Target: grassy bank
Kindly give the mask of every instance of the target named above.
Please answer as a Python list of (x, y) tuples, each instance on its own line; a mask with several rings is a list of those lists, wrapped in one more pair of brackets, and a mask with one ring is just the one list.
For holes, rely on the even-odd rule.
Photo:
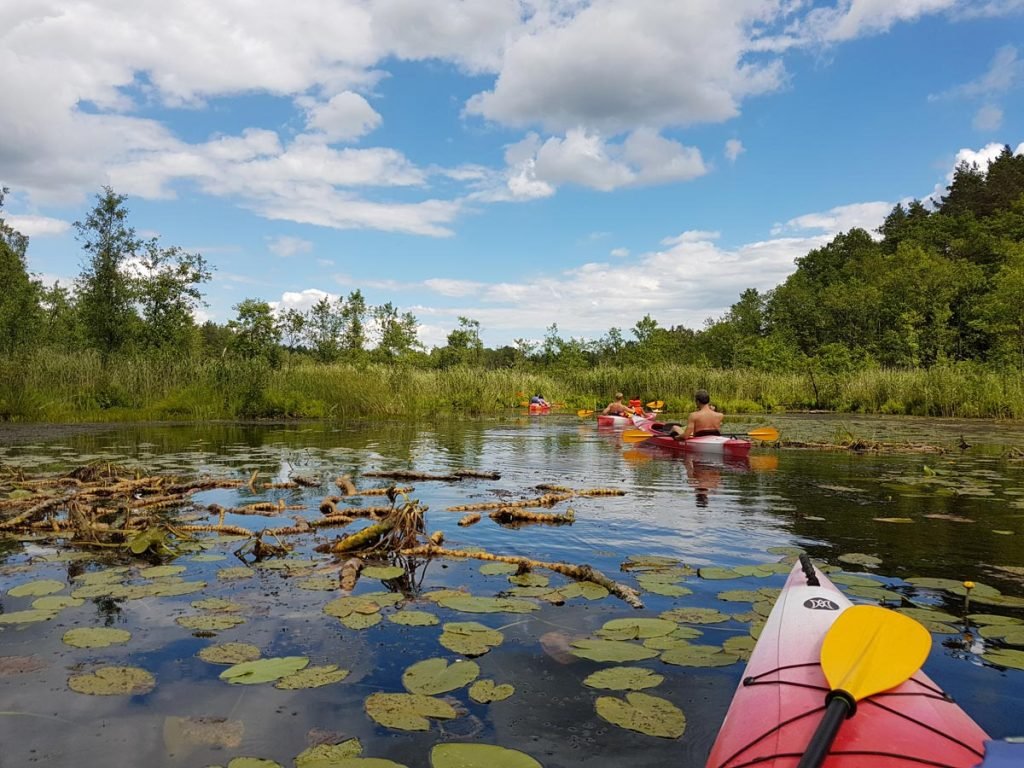
[(995, 372), (969, 363), (924, 370), (873, 369), (841, 375), (743, 370), (714, 370), (693, 366), (660, 364), (647, 367), (602, 367), (574, 370), (467, 369), (425, 370), (407, 367), (324, 365), (302, 362), (273, 369), (259, 361), (119, 356), (104, 366), (94, 353), (67, 355), (49, 352), (0, 363), (0, 420), (58, 422), (306, 417), (344, 420), (357, 417), (421, 417), (433, 414), (485, 414), (517, 407), (524, 393), (539, 392), (567, 409), (592, 408), (607, 401), (617, 389), (645, 400), (662, 399), (674, 414), (689, 410), (695, 388), (708, 388), (716, 404), (730, 414), (816, 408), (834, 411), (960, 417), (1024, 418), (1024, 381), (1017, 371)]

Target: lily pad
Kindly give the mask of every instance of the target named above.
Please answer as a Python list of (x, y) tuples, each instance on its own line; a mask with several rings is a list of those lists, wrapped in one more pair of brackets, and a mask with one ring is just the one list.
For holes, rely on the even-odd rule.
[(644, 668), (626, 667), (619, 666), (606, 668), (593, 673), (583, 680), (583, 684), (592, 688), (612, 690), (640, 690), (655, 687), (664, 681), (664, 677)]
[(363, 596), (344, 596), (331, 601), (324, 606), (323, 611), (328, 614), (343, 619), (353, 614), (362, 614), (366, 615), (378, 613), (381, 608), (380, 604)]
[(648, 659), (658, 656), (658, 651), (628, 642), (594, 639), (581, 639), (573, 642), (569, 652), (578, 657), (600, 662), (614, 662), (618, 663)]
[(46, 580), (39, 580), (26, 583), (14, 587), (8, 591), (8, 595), (12, 597), (37, 597), (54, 594), (61, 591), (68, 586), (59, 580)]
[(62, 640), (66, 645), (79, 648), (101, 648), (128, 642), (131, 637), (131, 632), (121, 629), (99, 627), (101, 628), (78, 628), (69, 630), (63, 635)]
[(882, 563), (882, 559), (876, 556), (862, 553), (847, 553), (839, 555), (837, 559), (841, 562), (848, 564), (860, 565), (866, 567), (876, 567)]
[(245, 728), (243, 721), (217, 717), (187, 717), (169, 716), (164, 719), (163, 732), (164, 744), (170, 754), (181, 753), (194, 746), (208, 746), (229, 749), (236, 749), (241, 746)]
[(152, 674), (142, 668), (132, 667), (108, 666), (98, 669), (90, 674), (79, 674), (71, 675), (68, 680), (68, 687), (75, 692), (93, 695), (139, 695), (147, 693), (155, 687), (155, 679)]
[(232, 642), (217, 645), (213, 645), (205, 647), (199, 651), (198, 656), (203, 660), (209, 663), (234, 665), (260, 658), (261, 652), (257, 646), (245, 643)]
[(175, 622), (184, 627), (196, 631), (217, 631), (229, 629), (240, 624), (245, 623), (245, 619), (238, 616), (227, 614), (204, 614), (178, 617)]
[(688, 646), (675, 648), (664, 651), (661, 655), (661, 661), (670, 665), (693, 667), (714, 667), (731, 665), (739, 660), (739, 656), (725, 651), (721, 648), (713, 646), (689, 645)]
[(210, 553), (208, 554), (202, 554), (194, 555), (189, 559), (193, 562), (198, 562), (202, 563), (222, 561), (226, 559), (226, 555), (220, 554)]
[(361, 573), (364, 578), (372, 578), (380, 580), (387, 580), (401, 577), (405, 574), (405, 570), (397, 566), (368, 566), (363, 569)]
[(253, 572), (250, 568), (243, 566), (224, 568), (217, 571), (217, 578), (224, 580), (241, 580), (248, 579), (253, 577)]
[(58, 611), (33, 609), (0, 614), (0, 624), (31, 623), (41, 621), (50, 620), (58, 615)]
[(598, 716), (620, 727), (649, 735), (667, 738), (677, 738), (685, 732), (686, 720), (683, 712), (670, 702), (661, 698), (637, 692), (626, 693), (626, 700), (614, 697), (604, 696), (598, 698), (595, 705)]
[(384, 591), (375, 591), (362, 594), (360, 597), (366, 600), (372, 601), (381, 607), (391, 607), (403, 601), (406, 598), (400, 593)]
[(987, 650), (984, 655), (984, 659), (989, 662), (999, 666), (1021, 670), (1024, 670), (1024, 651), (1004, 648)]
[(1012, 617), (996, 614), (970, 614), (967, 618), (973, 623), (979, 625), (1024, 625), (1024, 620)]
[(701, 567), (698, 572), (700, 578), (707, 580), (727, 580), (739, 578), (743, 575), (732, 569), (717, 567)]
[(383, 726), (400, 730), (415, 731), (428, 731), (430, 726), (427, 718), (442, 719), (449, 719), (457, 717), (458, 713), (448, 702), (435, 697), (416, 694), (390, 693), (373, 693), (365, 700), (364, 705), (366, 712), (374, 721)]
[(681, 607), (668, 610), (660, 614), (660, 618), (673, 622), (697, 624), (708, 624), (719, 623), (730, 620), (730, 616), (710, 608), (687, 608)]
[(238, 603), (217, 597), (212, 597), (200, 600), (194, 601), (190, 604), (194, 609), (210, 612), (225, 612), (230, 613), (243, 611), (244, 606)]
[(186, 566), (166, 565), (161, 566), (155, 566), (143, 569), (138, 573), (139, 577), (147, 579), (163, 578), (178, 575), (182, 573), (186, 570)]
[(550, 582), (549, 578), (542, 574), (528, 573), (509, 576), (508, 581), (513, 584), (524, 587), (547, 587)]
[(338, 744), (320, 744), (306, 749), (295, 758), (295, 768), (335, 768), (346, 760), (358, 757), (362, 752), (362, 745), (358, 738), (350, 738)]
[(353, 613), (340, 619), (340, 622), (349, 629), (358, 630), (367, 629), (380, 623), (382, 619), (379, 613), (366, 614), (358, 613)]
[(227, 768), (282, 768), (281, 764), (275, 761), (268, 759), (245, 756), (234, 758), (228, 762)]
[(275, 683), (275, 688), (286, 690), (294, 690), (316, 688), (339, 682), (343, 680), (350, 674), (350, 670), (339, 669), (337, 665), (311, 666), (282, 678)]
[(922, 622), (926, 621), (956, 623), (960, 621), (959, 618), (950, 614), (936, 610), (932, 610), (920, 608), (899, 608), (897, 611), (914, 619)]
[(299, 588), (312, 591), (333, 591), (339, 589), (339, 584), (337, 579), (327, 576), (314, 576), (295, 581), (294, 585)]
[(539, 609), (537, 605), (525, 599), (510, 597), (481, 597), (480, 596), (448, 596), (437, 601), (443, 607), (462, 612), (475, 613), (528, 613)]
[(84, 600), (71, 596), (53, 595), (36, 598), (32, 603), (32, 608), (37, 610), (56, 611), (71, 607), (78, 607), (84, 604)]
[(904, 596), (897, 592), (879, 587), (859, 587), (855, 586), (847, 588), (846, 592), (850, 595), (864, 599), (876, 601), (882, 603), (892, 603), (901, 604)]
[(590, 581), (582, 581), (568, 584), (558, 588), (558, 590), (566, 600), (578, 597), (582, 597), (588, 600), (598, 600), (606, 597), (610, 594), (605, 587)]
[(510, 684), (496, 684), (495, 681), (488, 679), (479, 680), (472, 684), (469, 689), (469, 695), (472, 700), (481, 703), (487, 703), (505, 700), (514, 694), (515, 688)]
[(728, 637), (723, 643), (723, 651), (735, 655), (742, 660), (749, 660), (756, 641), (748, 635)]
[(440, 623), (438, 617), (431, 613), (423, 611), (413, 610), (401, 610), (388, 616), (389, 621), (397, 624), (407, 626), (432, 626)]
[(542, 768), (542, 764), (523, 752), (499, 746), (475, 743), (444, 743), (433, 746), (430, 755), (430, 768)]
[(439, 640), (441, 645), (456, 653), (468, 656), (480, 656), (502, 643), (504, 639), (503, 633), (476, 622), (451, 622), (445, 624)]
[(676, 623), (665, 619), (645, 618), (623, 618), (610, 620), (595, 633), (606, 639), (613, 640), (621, 640), (644, 639), (669, 635), (677, 628)]
[(406, 669), (402, 676), (402, 684), (411, 693), (430, 696), (462, 688), (477, 678), (480, 672), (479, 666), (473, 661), (458, 661), (451, 663), (441, 658), (431, 658), (416, 663)]
[(480, 566), (479, 573), (486, 575), (499, 575), (516, 573), (518, 570), (518, 565), (510, 563), (498, 562), (492, 562)]
[(275, 657), (244, 662), (232, 666), (222, 672), (219, 678), (233, 684), (256, 684), (274, 681), (292, 674), (306, 667), (309, 661), (307, 657)]
[(687, 587), (678, 585), (672, 583), (648, 579), (642, 575), (637, 577), (637, 581), (641, 588), (650, 593), (670, 597), (681, 597), (692, 594), (693, 590)]
[(752, 590), (729, 590), (718, 593), (717, 598), (724, 601), (731, 602), (748, 602), (752, 603), (761, 600), (762, 596), (756, 591)]
[(659, 556), (631, 556), (621, 565), (621, 569), (626, 571), (656, 569), (676, 566), (681, 562), (677, 559)]
[(878, 580), (855, 574), (840, 573), (830, 576), (830, 580), (839, 585), (854, 587), (882, 587), (885, 585)]

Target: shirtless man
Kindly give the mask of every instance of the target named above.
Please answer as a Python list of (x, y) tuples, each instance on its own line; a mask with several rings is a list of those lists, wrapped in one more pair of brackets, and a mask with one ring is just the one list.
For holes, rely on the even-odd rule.
[(607, 405), (601, 413), (605, 415), (614, 415), (627, 417), (633, 415), (633, 411), (627, 406), (622, 403), (624, 396), (622, 392), (616, 392), (614, 401)]
[(695, 394), (695, 399), (699, 409), (690, 414), (685, 429), (676, 424), (672, 428), (671, 433), (675, 439), (681, 441), (691, 437), (698, 437), (706, 435), (719, 435), (724, 415), (716, 411), (714, 406), (710, 405), (710, 396), (706, 390), (700, 389)]

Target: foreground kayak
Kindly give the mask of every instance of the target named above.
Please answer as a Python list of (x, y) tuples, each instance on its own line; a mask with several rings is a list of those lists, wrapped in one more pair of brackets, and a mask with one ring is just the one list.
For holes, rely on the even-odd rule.
[[(828, 685), (819, 662), (822, 640), (838, 615), (852, 604), (805, 556), (795, 565), (764, 626), (708, 760), (707, 768), (796, 768), (824, 712)], [(823, 765), (827, 768), (904, 768), (927, 766), (953, 768), (972, 768), (982, 762), (986, 733), (920, 670), (901, 685), (858, 702), (855, 715), (843, 724)]]
[(654, 436), (643, 442), (673, 451), (689, 451), (730, 456), (745, 456), (750, 452), (752, 441), (740, 437), (725, 435), (716, 435), (696, 437), (691, 437), (684, 441), (678, 440), (671, 436), (662, 434), (661, 430), (668, 427), (660, 422), (651, 422), (644, 424), (637, 424), (638, 428), (648, 432)]
[(628, 427), (633, 426), (637, 423), (637, 419), (645, 420), (652, 418), (653, 414), (644, 414), (644, 417), (597, 414), (597, 426)]

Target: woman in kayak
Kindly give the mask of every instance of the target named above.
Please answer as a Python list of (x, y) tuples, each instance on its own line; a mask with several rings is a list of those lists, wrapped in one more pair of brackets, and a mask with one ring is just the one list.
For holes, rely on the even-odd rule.
[(607, 405), (601, 413), (605, 415), (622, 416), (627, 417), (633, 415), (633, 410), (622, 403), (624, 396), (622, 392), (616, 392), (614, 401)]
[(716, 411), (714, 406), (710, 404), (710, 395), (705, 389), (699, 389), (695, 394), (695, 400), (699, 408), (690, 414), (685, 428), (681, 428), (678, 424), (672, 426), (671, 433), (676, 440), (682, 441), (692, 437), (698, 437), (710, 435), (720, 435), (720, 427), (725, 415)]
[(544, 398), (542, 394), (539, 393), (530, 398), (530, 404), (539, 406), (543, 408), (549, 407), (548, 402)]

